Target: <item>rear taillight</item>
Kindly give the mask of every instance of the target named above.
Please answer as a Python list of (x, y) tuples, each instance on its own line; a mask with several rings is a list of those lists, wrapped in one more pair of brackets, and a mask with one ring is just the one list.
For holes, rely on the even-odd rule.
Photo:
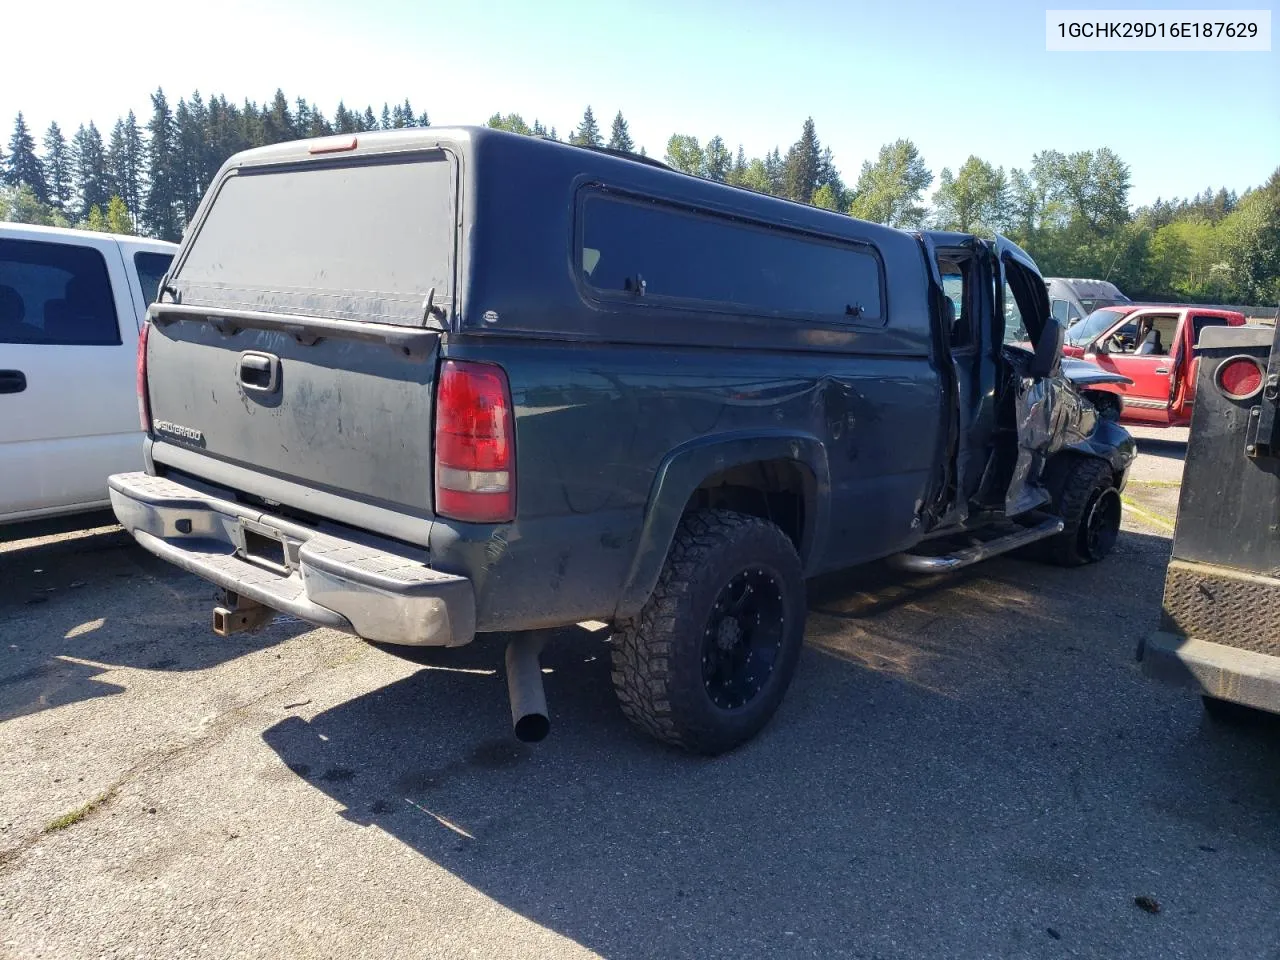
[(1226, 359), (1218, 368), (1215, 379), (1221, 392), (1232, 400), (1250, 400), (1261, 391), (1264, 379), (1264, 371), (1261, 365), (1256, 359), (1246, 356), (1237, 356)]
[(141, 428), (144, 433), (149, 433), (151, 428), (151, 420), (147, 385), (147, 348), (149, 331), (151, 326), (150, 321), (144, 321), (139, 332), (137, 344), (136, 371), (136, 387), (138, 403), (138, 410)]
[(513, 411), (506, 373), (496, 365), (448, 359), (442, 363), (437, 391), (435, 445), (435, 511), (440, 515), (463, 522), (497, 523), (515, 519), (515, 471)]

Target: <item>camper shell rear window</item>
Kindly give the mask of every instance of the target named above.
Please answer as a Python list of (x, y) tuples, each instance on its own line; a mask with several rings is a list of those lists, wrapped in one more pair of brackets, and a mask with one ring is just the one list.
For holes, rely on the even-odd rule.
[(353, 158), (347, 162), (324, 161), (241, 169), (224, 178), (171, 280), (186, 304), (420, 326), (429, 292), (435, 305), (448, 309), (452, 301), (456, 238), (455, 222), (456, 184), (455, 165), (444, 151), (435, 150), (407, 156)]

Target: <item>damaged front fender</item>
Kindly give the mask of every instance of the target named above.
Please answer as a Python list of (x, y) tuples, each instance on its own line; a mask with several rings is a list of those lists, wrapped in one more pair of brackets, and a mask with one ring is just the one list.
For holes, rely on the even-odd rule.
[(1136, 443), (1123, 427), (1100, 416), (1096, 409), (1080, 393), (1078, 387), (1129, 380), (1095, 367), (1100, 377), (1094, 377), (1090, 371), (1073, 368), (1075, 363), (1088, 367), (1094, 366), (1078, 360), (1069, 365), (1065, 359), (1060, 373), (1041, 378), (1018, 375), (1016, 405), (1018, 444), (1017, 459), (1006, 497), (1006, 515), (1016, 516), (1045, 505), (1051, 498), (1042, 481), (1046, 466), (1055, 454), (1070, 451), (1104, 460), (1111, 466), (1118, 486), (1122, 486), (1136, 453)]

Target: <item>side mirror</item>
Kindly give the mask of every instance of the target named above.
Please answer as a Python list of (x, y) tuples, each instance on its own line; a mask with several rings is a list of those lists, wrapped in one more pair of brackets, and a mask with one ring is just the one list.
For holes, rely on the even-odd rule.
[(1091, 345), (1091, 351), (1100, 354), (1109, 354), (1111, 351), (1109, 340), (1105, 338), (1100, 338)]
[(1046, 319), (1045, 325), (1034, 346), (1034, 357), (1029, 372), (1033, 378), (1042, 378), (1050, 376), (1058, 369), (1065, 335), (1063, 327), (1057, 319), (1051, 316)]

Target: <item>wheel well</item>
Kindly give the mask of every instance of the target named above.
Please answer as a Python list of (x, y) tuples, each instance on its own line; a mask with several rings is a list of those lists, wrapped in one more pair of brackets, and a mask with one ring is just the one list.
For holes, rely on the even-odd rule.
[(1093, 405), (1100, 412), (1107, 408), (1112, 408), (1118, 412), (1123, 411), (1123, 398), (1120, 392), (1113, 390), (1088, 388), (1081, 390), (1081, 395)]
[(1105, 465), (1112, 474), (1114, 482), (1118, 483), (1119, 479), (1109, 461), (1102, 457), (1084, 452), (1067, 449), (1060, 451), (1049, 458), (1042, 473), (1042, 482), (1056, 500), (1060, 495), (1071, 472), (1078, 463), (1085, 461), (1093, 461)]
[(692, 493), (685, 507), (686, 513), (701, 509), (725, 509), (766, 519), (778, 526), (794, 544), (803, 561), (813, 537), (808, 527), (811, 520), (808, 504), (812, 502), (815, 486), (812, 474), (800, 463), (786, 458), (751, 462), (732, 467), (707, 477)]

